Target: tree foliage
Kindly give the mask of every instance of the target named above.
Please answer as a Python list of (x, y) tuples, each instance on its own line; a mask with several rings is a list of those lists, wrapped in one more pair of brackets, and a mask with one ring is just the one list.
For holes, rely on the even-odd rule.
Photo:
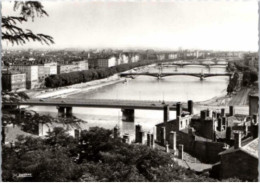
[(33, 21), (35, 17), (39, 17), (48, 16), (47, 12), (45, 11), (43, 6), (41, 2), (33, 1), (15, 1), (13, 10), (19, 12), (19, 16), (2, 16), (2, 40), (5, 40), (13, 44), (22, 45), (29, 41), (37, 41), (47, 45), (52, 44), (54, 43), (53, 39), (51, 36), (40, 33), (34, 34), (31, 30), (27, 29), (24, 30), (24, 29), (18, 26), (18, 22), (20, 24), (27, 22), (31, 19)]
[[(192, 181), (217, 181), (204, 174), (199, 175), (192, 171), (179, 166), (172, 158), (170, 154), (157, 149), (152, 149), (146, 146), (123, 143), (121, 138), (114, 138), (111, 136), (112, 132), (102, 128), (94, 127), (84, 131), (78, 141), (69, 136), (66, 131), (61, 128), (56, 128), (44, 138), (37, 138), (20, 136), (14, 147), (3, 146), (3, 151), (2, 176), (4, 181), (46, 181), (50, 182), (59, 181), (75, 181), (96, 182), (100, 181), (115, 182), (143, 182), (154, 181), (166, 182), (183, 181), (187, 182)], [(15, 176), (24, 173), (30, 173), (32, 177), (19, 177)]]
[(46, 87), (51, 88), (66, 86), (79, 83), (86, 82), (98, 79), (102, 79), (113, 75), (117, 73), (126, 71), (136, 67), (138, 67), (154, 63), (156, 62), (151, 60), (147, 60), (145, 61), (138, 62), (132, 63), (119, 65), (107, 68), (92, 69), (88, 70), (78, 71), (74, 72), (51, 75), (46, 78), (45, 79), (45, 83)]

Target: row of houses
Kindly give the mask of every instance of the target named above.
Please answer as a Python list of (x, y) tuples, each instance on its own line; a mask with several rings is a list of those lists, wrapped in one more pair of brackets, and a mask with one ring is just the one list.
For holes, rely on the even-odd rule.
[(56, 62), (49, 62), (41, 64), (33, 64), (36, 62), (28, 61), (23, 64), (18, 64), (10, 65), (7, 69), (2, 71), (3, 78), (2, 79), (3, 86), (3, 90), (13, 91), (17, 90), (21, 90), (37, 88), (43, 85), (44, 79), (50, 75), (74, 72), (77, 71), (87, 70), (90, 68), (106, 68), (118, 65), (137, 62), (140, 61), (140, 55), (136, 54), (130, 54), (124, 53), (126, 54), (112, 55), (104, 57), (100, 57), (102, 56), (86, 59), (88, 60), (74, 61), (70, 62), (72, 63), (66, 64), (59, 64)]
[(9, 66), (9, 68), (5, 70), (2, 70), (2, 80), (3, 90), (13, 91), (17, 90), (21, 90), (37, 88), (41, 86), (43, 84), (44, 80), (47, 76), (52, 75), (71, 72), (75, 71), (88, 70), (88, 61), (86, 60), (82, 60), (84, 61), (74, 62), (72, 64), (66, 65), (58, 65), (57, 62), (53, 62), (36, 65), (13, 65)]
[(212, 177), (222, 179), (232, 178), (236, 177), (242, 180), (258, 180), (258, 113), (258, 96), (249, 96), (249, 115), (236, 114), (233, 106), (229, 106), (229, 113), (226, 113), (225, 108), (222, 108), (221, 111), (204, 110), (200, 111), (200, 114), (193, 114), (191, 107), (188, 112), (182, 111), (181, 105), (177, 105), (177, 115), (176, 119), (165, 121), (162, 123), (156, 125), (156, 141), (161, 145), (167, 147), (169, 143), (171, 149), (178, 152), (177, 147), (182, 146), (184, 151), (196, 158), (203, 163), (211, 164), (210, 173)]

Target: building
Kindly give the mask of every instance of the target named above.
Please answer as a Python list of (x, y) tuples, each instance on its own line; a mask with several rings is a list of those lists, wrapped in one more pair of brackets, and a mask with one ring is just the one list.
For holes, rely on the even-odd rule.
[(100, 58), (97, 60), (97, 64), (98, 68), (106, 68), (114, 66), (116, 66), (117, 62), (117, 58), (113, 56), (112, 57), (104, 58)]
[(14, 71), (12, 72), (3, 72), (2, 70), (2, 90), (5, 91), (10, 91), (25, 90), (26, 88), (26, 74), (24, 73)]
[(88, 64), (89, 68), (97, 68), (98, 66), (98, 61), (97, 60), (99, 59), (95, 58), (89, 58), (88, 60)]
[(134, 63), (139, 61), (140, 60), (140, 56), (137, 54), (132, 54), (130, 58), (131, 61), (130, 62)]
[(57, 69), (57, 73), (60, 74), (64, 73), (68, 73), (72, 72), (77, 71), (79, 70), (79, 66), (74, 64), (68, 64), (64, 65), (58, 65)]
[(38, 79), (39, 81), (44, 80), (45, 76), (46, 78), (45, 73), (45, 69), (43, 65), (39, 65), (38, 68)]
[(250, 138), (243, 141), (241, 139), (241, 134), (239, 133), (235, 133), (235, 142), (234, 146), (220, 153), (220, 166), (219, 164), (220, 171), (219, 173), (220, 179), (234, 178), (235, 177), (240, 179), (244, 181), (257, 181), (258, 179), (258, 146), (259, 148), (258, 138), (253, 139), (253, 140)]
[(129, 63), (129, 58), (128, 53), (122, 53), (124, 54), (120, 54), (119, 57), (119, 64), (125, 64)]
[(178, 54), (176, 53), (169, 53), (168, 55), (168, 59), (177, 59), (178, 58)]
[(48, 63), (45, 63), (44, 66), (45, 68), (49, 68), (50, 69), (45, 69), (49, 71), (50, 72), (46, 73), (44, 74), (48, 76), (49, 75), (54, 75), (58, 73), (57, 68), (58, 65), (57, 62), (52, 62)]
[(74, 64), (78, 66), (78, 70), (80, 71), (84, 70), (88, 70), (89, 66), (88, 65), (88, 60), (85, 60), (81, 61), (76, 61), (71, 63)]
[(18, 71), (19, 71), (26, 74), (26, 88), (29, 89), (36, 88), (38, 85), (38, 65), (13, 65), (12, 67), (11, 65), (11, 70)]

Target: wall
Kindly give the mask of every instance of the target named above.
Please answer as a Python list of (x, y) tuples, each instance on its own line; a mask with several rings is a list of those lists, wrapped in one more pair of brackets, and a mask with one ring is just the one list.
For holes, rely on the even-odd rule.
[(239, 150), (240, 151), (232, 152), (234, 153), (223, 154), (221, 157), (221, 166), (220, 177), (221, 179), (225, 179), (231, 177), (236, 177), (242, 180), (248, 180), (250, 181), (258, 179), (258, 159), (255, 158), (249, 155), (244, 152)]
[(249, 115), (258, 114), (258, 102), (259, 98), (258, 100), (259, 97), (258, 96), (250, 95), (249, 96)]
[(188, 127), (190, 123), (191, 119), (192, 116), (188, 115), (184, 117), (177, 117), (177, 119), (168, 121), (169, 122), (165, 123), (158, 124), (156, 127), (157, 139), (159, 141), (161, 141), (161, 136), (158, 134), (161, 134), (161, 127), (165, 126), (165, 124), (166, 124), (166, 139), (169, 143), (169, 136), (171, 131), (179, 132), (179, 131), (184, 129)]

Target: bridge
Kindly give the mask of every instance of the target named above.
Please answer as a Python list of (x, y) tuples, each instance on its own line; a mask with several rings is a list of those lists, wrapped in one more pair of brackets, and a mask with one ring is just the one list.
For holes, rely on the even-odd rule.
[(65, 116), (69, 117), (72, 116), (72, 107), (79, 107), (102, 108), (118, 108), (122, 110), (123, 116), (124, 121), (134, 122), (134, 109), (153, 110), (164, 110), (164, 119), (169, 121), (169, 111), (172, 110), (177, 111), (177, 114), (181, 115), (182, 110), (188, 111), (193, 114), (193, 102), (189, 99), (188, 104), (177, 102), (170, 102), (166, 101), (162, 102), (156, 101), (151, 101), (129, 100), (120, 100), (98, 99), (76, 99), (62, 98), (60, 99), (31, 99), (17, 102), (13, 102), (9, 101), (2, 102), (2, 106), (17, 106), (19, 109), (21, 105), (38, 106), (56, 106), (58, 110), (58, 116), (62, 117)]
[(167, 60), (170, 62), (177, 63), (181, 63), (181, 62), (189, 64), (209, 64), (209, 62), (211, 62), (210, 64), (215, 65), (219, 65), (217, 64), (223, 65), (221, 64), (227, 65), (228, 63), (228, 61), (218, 60), (199, 60), (187, 62), (188, 61), (182, 62), (184, 61), (178, 62), (175, 60)]
[(141, 76), (139, 75), (146, 76), (150, 76), (160, 78), (170, 76), (192, 76), (200, 78), (202, 81), (205, 78), (209, 77), (222, 76), (229, 76), (230, 79), (232, 75), (231, 73), (155, 73), (145, 72), (143, 73), (121, 73), (120, 75), (121, 77), (134, 76)]
[(227, 66), (227, 64), (223, 64), (217, 63), (219, 64), (213, 64), (199, 63), (194, 63), (190, 62), (192, 63), (176, 63), (162, 64), (163, 66), (166, 65), (173, 65), (177, 66), (182, 67), (190, 65), (199, 66), (204, 66), (209, 68), (215, 66), (213, 67), (218, 66)]

